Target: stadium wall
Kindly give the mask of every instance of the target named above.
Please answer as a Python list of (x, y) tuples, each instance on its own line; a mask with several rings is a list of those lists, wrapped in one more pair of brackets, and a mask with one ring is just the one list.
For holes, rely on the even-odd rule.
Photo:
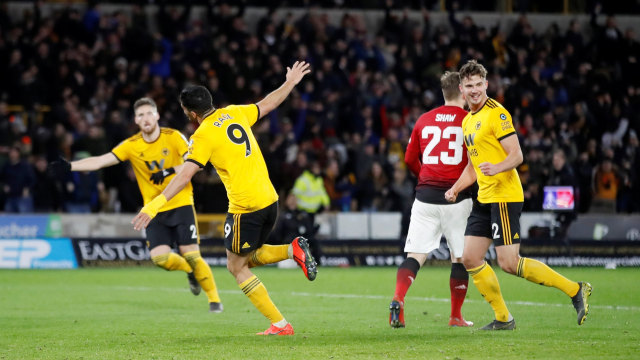
[[(129, 223), (134, 214), (88, 214), (84, 215), (47, 214), (43, 215), (0, 216), (0, 268), (62, 268), (120, 266), (151, 266), (143, 233), (134, 231)], [(569, 228), (569, 237), (550, 236), (556, 224), (554, 214), (544, 213), (527, 213), (522, 215), (521, 226), (523, 239), (521, 253), (555, 266), (640, 266), (640, 215), (633, 216), (581, 215)], [(320, 230), (317, 239), (319, 261), (322, 266), (397, 266), (404, 260), (403, 243), (400, 233), (400, 213), (339, 213), (319, 215)], [(199, 215), (199, 226), (201, 230), (201, 251), (204, 259), (212, 266), (226, 266), (226, 257), (221, 232), (224, 214)], [(444, 240), (439, 248), (429, 255), (429, 264), (449, 263), (449, 253)], [(495, 251), (492, 247), (487, 254), (487, 259), (495, 260)], [(547, 232), (530, 231), (547, 228)], [(536, 237), (529, 236), (529, 232), (536, 233)]]
[[(566, 31), (571, 20), (576, 19), (587, 33), (590, 28), (590, 14), (572, 14), (530, 13), (526, 15), (529, 22), (536, 32), (542, 32), (555, 23), (562, 32)], [(384, 19), (385, 14), (384, 10), (357, 9), (329, 9), (313, 8), (311, 11), (327, 15), (331, 24), (338, 24), (345, 13), (361, 17), (368, 29), (379, 29)], [(460, 19), (468, 15), (472, 17), (476, 25), (485, 27), (489, 29), (497, 25), (504, 31), (510, 31), (518, 20), (521, 14), (509, 12), (474, 12), (462, 11), (457, 14)], [(255, 31), (258, 21), (268, 13), (267, 7), (247, 7), (243, 17), (251, 31)], [(636, 33), (640, 33), (640, 25), (639, 16), (616, 14), (616, 19), (619, 29), (624, 30), (629, 28), (634, 29)], [(57, 2), (55, 3), (43, 3), (41, 7), (42, 15), (46, 16), (57, 10), (72, 7), (79, 9), (86, 9), (86, 3), (69, 3)], [(21, 18), (25, 10), (33, 9), (33, 3), (12, 1), (7, 3), (8, 14), (13, 18)], [(99, 5), (100, 12), (110, 13), (120, 11), (130, 15), (133, 5), (121, 4), (111, 4), (107, 2)], [(431, 12), (429, 17), (432, 27), (449, 27), (448, 12)], [(281, 18), (290, 13), (296, 18), (310, 11), (303, 8), (288, 8), (284, 7), (276, 10), (276, 18)], [(154, 21), (159, 8), (155, 5), (147, 5), (143, 8), (150, 20), (150, 28), (154, 31), (158, 30), (157, 25)], [(206, 21), (206, 7), (197, 5), (192, 7), (191, 18)], [(422, 24), (422, 13), (416, 9), (408, 12), (408, 19), (416, 24)], [(393, 13), (399, 16), (403, 16), (403, 10), (394, 10)], [(601, 15), (600, 22), (605, 21)]]

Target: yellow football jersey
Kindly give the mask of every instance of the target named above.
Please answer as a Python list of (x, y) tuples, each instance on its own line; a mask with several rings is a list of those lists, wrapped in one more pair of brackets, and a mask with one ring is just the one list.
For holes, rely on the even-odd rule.
[(258, 120), (259, 112), (257, 105), (232, 105), (219, 109), (203, 120), (199, 127), (191, 137), (187, 161), (191, 161), (203, 168), (209, 161), (214, 166), (226, 189), (229, 202), (229, 213), (241, 214), (260, 210), (277, 201), (278, 196), (271, 182), (263, 156), (251, 129), (252, 125)]
[[(130, 160), (145, 205), (161, 193), (171, 180), (170, 178), (165, 179), (163, 183), (159, 185), (154, 184), (150, 179), (151, 174), (163, 169), (174, 167), (184, 162), (184, 156), (188, 151), (188, 144), (186, 139), (179, 131), (168, 128), (161, 128), (160, 135), (154, 142), (149, 143), (144, 140), (141, 133), (131, 136), (112, 149), (112, 153), (122, 162)], [(165, 204), (159, 211), (161, 212), (188, 205), (193, 205), (193, 189), (190, 182), (179, 193)]]
[(494, 164), (501, 162), (507, 157), (507, 153), (501, 145), (499, 141), (509, 136), (516, 136), (511, 116), (504, 107), (489, 97), (482, 108), (474, 113), (468, 113), (462, 124), (464, 140), (468, 150), (470, 159), (477, 175), (477, 181), (479, 186), (478, 195), (478, 201), (482, 203), (509, 202), (520, 202), (524, 201), (523, 189), (517, 171), (514, 169), (491, 176), (484, 176), (477, 166), (485, 161)]

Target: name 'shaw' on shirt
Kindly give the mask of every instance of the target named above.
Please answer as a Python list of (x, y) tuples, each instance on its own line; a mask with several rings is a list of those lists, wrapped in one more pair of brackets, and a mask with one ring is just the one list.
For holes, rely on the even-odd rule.
[(456, 116), (455, 114), (436, 114), (435, 121), (438, 122), (452, 122), (455, 120)]

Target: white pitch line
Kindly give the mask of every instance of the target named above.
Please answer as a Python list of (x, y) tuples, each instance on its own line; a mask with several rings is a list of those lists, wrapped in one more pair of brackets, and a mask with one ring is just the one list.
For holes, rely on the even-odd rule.
[[(290, 294), (295, 296), (316, 297), (345, 298), (379, 299), (388, 299), (390, 296), (372, 295), (342, 294), (314, 293), (293, 292)], [(510, 304), (529, 306), (536, 306), (545, 307), (549, 306), (560, 307), (565, 307), (569, 304), (540, 303), (527, 301), (506, 301)], [(595, 308), (611, 310), (617, 310), (640, 311), (640, 307), (632, 306), (593, 305), (589, 304), (591, 308)], [(430, 302), (450, 302), (451, 299), (427, 297), (416, 297), (408, 296), (407, 299)], [(474, 303), (485, 302), (471, 299), (465, 299), (465, 303), (470, 302)]]
[[(323, 293), (295, 292), (290, 292), (288, 295), (304, 297), (323, 297), (332, 298), (355, 299), (388, 300), (389, 296), (377, 295), (347, 294)], [(187, 292), (189, 289), (182, 289), (162, 287), (140, 287), (118, 286), (117, 289), (135, 291), (165, 291), (170, 292), (183, 291)], [(527, 306), (546, 307), (550, 306), (557, 307), (565, 307), (571, 304), (544, 303), (525, 301), (508, 301), (508, 304)], [(640, 311), (640, 307), (634, 306), (628, 306), (598, 305), (590, 304), (591, 308), (610, 310), (633, 311)], [(407, 298), (414, 301), (437, 302), (443, 302), (447, 303), (451, 300), (447, 298), (419, 297), (408, 296)], [(239, 290), (219, 290), (220, 293), (234, 294), (239, 295), (243, 293)], [(466, 299), (464, 303), (479, 303), (484, 301), (470, 299)], [(276, 295), (279, 292), (269, 292)]]

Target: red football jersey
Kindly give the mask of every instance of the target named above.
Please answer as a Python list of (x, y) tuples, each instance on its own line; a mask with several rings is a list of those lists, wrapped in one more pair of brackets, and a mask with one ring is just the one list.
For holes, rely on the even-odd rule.
[(405, 155), (405, 162), (413, 173), (418, 177), (418, 187), (425, 186), (432, 186), (440, 188), (450, 188), (460, 176), (468, 162), (467, 150), (463, 140), (462, 122), (467, 112), (458, 106), (441, 106), (422, 115), (415, 124)]

